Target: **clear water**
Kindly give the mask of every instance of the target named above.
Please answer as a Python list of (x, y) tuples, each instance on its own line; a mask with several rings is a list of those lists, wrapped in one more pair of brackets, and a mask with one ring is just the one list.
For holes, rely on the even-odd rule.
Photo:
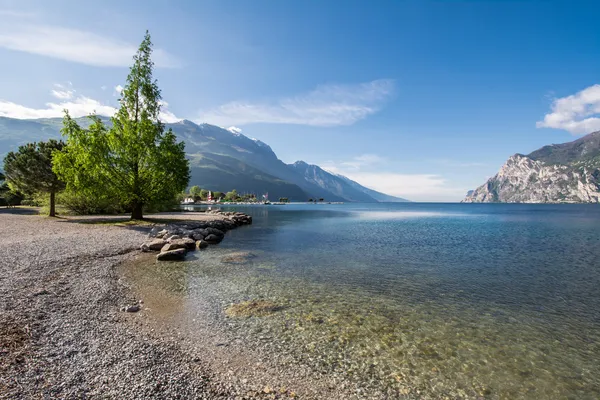
[[(189, 296), (188, 307), (193, 309), (195, 300), (211, 294), (222, 304), (257, 298), (270, 299), (285, 307), (270, 317), (231, 320), (232, 329), (242, 329), (259, 339), (267, 336), (271, 342), (284, 343), (282, 351), (293, 353), (297, 360), (324, 372), (339, 374), (400, 397), (416, 398), (600, 399), (600, 206), (585, 205), (382, 204), (370, 205), (320, 205), (231, 207), (254, 216), (254, 225), (229, 232), (225, 242), (188, 262), (180, 277), (183, 291)], [(249, 251), (253, 256), (224, 263), (223, 255)]]

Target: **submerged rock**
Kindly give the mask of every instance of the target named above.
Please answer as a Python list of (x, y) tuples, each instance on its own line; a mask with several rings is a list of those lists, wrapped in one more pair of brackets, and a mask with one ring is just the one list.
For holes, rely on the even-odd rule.
[(240, 264), (244, 263), (248, 261), (252, 258), (256, 257), (255, 255), (249, 252), (235, 252), (237, 253), (232, 253), (228, 254), (221, 258), (221, 261), (225, 263)]
[(254, 316), (266, 316), (271, 314), (282, 309), (283, 307), (273, 302), (266, 300), (252, 300), (250, 301), (245, 301), (232, 305), (225, 310), (225, 313), (230, 317), (244, 317), (246, 318)]
[(179, 248), (174, 250), (164, 251), (162, 252), (157, 255), (157, 260), (164, 261), (173, 261), (182, 260), (184, 259), (187, 252), (188, 251), (184, 248)]

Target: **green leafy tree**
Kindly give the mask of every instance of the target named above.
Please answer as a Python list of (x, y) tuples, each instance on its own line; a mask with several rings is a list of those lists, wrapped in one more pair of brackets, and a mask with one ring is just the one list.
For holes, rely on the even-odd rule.
[(59, 153), (64, 146), (63, 142), (50, 139), (48, 142), (30, 143), (19, 147), (16, 152), (9, 152), (4, 159), (5, 178), (13, 192), (19, 191), (28, 194), (32, 194), (41, 192), (50, 194), (50, 206), (49, 215), (53, 218), (56, 214), (55, 206), (56, 193), (64, 189), (65, 185), (53, 171), (52, 163), (54, 155)]
[(214, 191), (212, 194), (212, 198), (215, 200), (219, 200), (223, 197), (223, 193), (219, 191)]
[(208, 195), (209, 191), (205, 189), (202, 189), (200, 192), (199, 197), (200, 195), (201, 200), (207, 200)]
[(236, 190), (235, 189), (231, 191), (226, 193), (225, 198), (225, 200), (230, 201), (236, 201), (238, 198), (238, 194)]
[(131, 209), (131, 219), (143, 219), (143, 209), (173, 201), (187, 186), (190, 174), (188, 161), (185, 156), (184, 142), (177, 142), (176, 137), (170, 129), (166, 133), (164, 125), (160, 120), (161, 94), (157, 84), (152, 76), (153, 64), (151, 60), (152, 46), (150, 36), (148, 31), (133, 59), (133, 63), (120, 99), (120, 108), (112, 120), (112, 126), (109, 130), (97, 116), (90, 116), (92, 123), (88, 129), (83, 129), (65, 112), (62, 132), (67, 140), (65, 150), (55, 157), (54, 169), (71, 190), (93, 196), (106, 195)]
[(195, 185), (191, 187), (189, 191), (190, 196), (196, 201), (200, 200), (201, 198), (202, 189), (199, 186)]

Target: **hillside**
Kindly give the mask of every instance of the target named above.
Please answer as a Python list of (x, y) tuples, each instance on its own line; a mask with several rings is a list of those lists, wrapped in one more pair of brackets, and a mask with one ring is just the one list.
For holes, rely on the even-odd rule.
[(600, 203), (600, 132), (595, 132), (574, 141), (562, 144), (556, 144), (545, 146), (527, 155), (516, 154), (510, 157), (497, 174), (475, 190), (467, 194), (463, 202), (513, 202), (536, 203)]
[[(311, 198), (322, 198), (328, 201), (352, 201), (367, 202), (390, 201), (405, 201), (369, 189), (345, 177), (329, 173), (317, 166), (299, 162), (289, 166), (279, 159), (270, 146), (263, 142), (229, 130), (207, 124), (196, 124), (187, 120), (165, 125), (174, 131), (178, 138), (186, 142), (186, 150), (192, 169), (190, 185), (197, 185), (211, 190), (228, 191), (235, 188), (240, 192), (263, 193), (268, 192), (271, 198), (287, 197), (294, 201), (305, 201)], [(8, 152), (27, 142), (37, 141), (60, 137), (61, 119), (22, 120), (0, 117), (0, 160)], [(87, 126), (90, 120), (86, 118), (78, 118), (77, 122), (83, 126)], [(110, 119), (102, 117), (109, 124)]]

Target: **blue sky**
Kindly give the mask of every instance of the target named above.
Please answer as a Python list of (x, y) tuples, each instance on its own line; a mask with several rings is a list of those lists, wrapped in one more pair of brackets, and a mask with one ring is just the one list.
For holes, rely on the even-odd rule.
[(346, 175), (369, 187), (416, 201), (460, 201), (467, 190), (486, 182), (513, 153), (528, 153), (545, 144), (569, 141), (600, 128), (600, 85), (600, 29), (597, 23), (600, 4), (593, 1), (327, 1), (105, 1), (101, 2), (0, 0), (0, 115), (22, 118), (55, 116), (67, 106), (74, 114), (109, 113), (118, 105), (116, 89), (125, 79), (132, 56), (146, 29), (150, 29), (155, 46), (156, 76), (163, 91), (166, 120), (186, 119), (241, 129), (243, 133), (268, 143), (284, 162), (303, 160)]

